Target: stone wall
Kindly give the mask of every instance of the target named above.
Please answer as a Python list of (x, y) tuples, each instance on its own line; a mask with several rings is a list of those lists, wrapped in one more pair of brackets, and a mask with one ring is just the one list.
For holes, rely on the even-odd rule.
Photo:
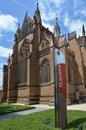
[(0, 90), (0, 101), (1, 103), (2, 94), (2, 90)]

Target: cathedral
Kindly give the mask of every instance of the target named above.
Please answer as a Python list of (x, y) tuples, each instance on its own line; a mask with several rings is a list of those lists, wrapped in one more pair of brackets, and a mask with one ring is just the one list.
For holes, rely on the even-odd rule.
[(67, 103), (71, 103), (72, 102), (76, 99), (76, 95), (78, 94), (80, 101), (86, 101), (86, 40), (84, 24), (82, 27), (82, 36), (78, 37), (77, 38), (76, 32), (71, 32), (73, 33), (68, 34), (68, 40), (66, 40), (66, 35), (60, 35), (60, 27), (59, 27), (57, 18), (56, 17), (56, 22), (54, 28), (54, 33), (52, 32), (47, 28), (46, 28), (42, 25), (42, 21), (40, 11), (37, 3), (37, 6), (32, 20), (29, 16), (27, 12), (26, 12), (22, 26), (18, 25), (18, 28), (14, 36), (14, 43), (11, 57), (9, 54), (7, 65), (3, 65), (3, 83), (2, 98), (2, 102), (7, 102), (12, 103), (14, 102), (28, 104), (37, 104), (35, 103), (52, 104), (54, 101), (54, 52), (55, 48), (58, 48), (59, 52), (63, 53), (65, 57), (66, 67), (66, 76), (67, 98)]

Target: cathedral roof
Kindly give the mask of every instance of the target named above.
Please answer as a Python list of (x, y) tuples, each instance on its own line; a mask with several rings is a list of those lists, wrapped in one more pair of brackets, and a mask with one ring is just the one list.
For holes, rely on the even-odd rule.
[(30, 17), (28, 16), (28, 12), (26, 12), (25, 16), (22, 27), (21, 26), (21, 31), (22, 37), (23, 37), (29, 33), (31, 29), (31, 25), (32, 21)]

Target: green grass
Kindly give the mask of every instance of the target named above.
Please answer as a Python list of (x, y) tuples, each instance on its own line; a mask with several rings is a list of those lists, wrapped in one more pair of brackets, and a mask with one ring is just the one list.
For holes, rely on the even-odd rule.
[[(54, 128), (54, 110), (47, 110), (45, 111), (39, 112), (28, 115), (17, 117), (1, 121), (0, 122), (0, 130), (62, 130), (58, 128)], [(67, 130), (78, 130), (79, 125), (82, 124), (83, 126), (83, 130), (86, 130), (86, 112), (82, 111), (75, 111), (69, 110), (71, 111), (67, 111)], [(50, 119), (50, 123), (48, 126), (46, 123), (46, 119), (50, 118), (48, 119)]]
[(0, 104), (0, 115), (10, 113), (24, 110), (33, 109), (35, 107), (27, 106), (19, 105), (5, 104)]

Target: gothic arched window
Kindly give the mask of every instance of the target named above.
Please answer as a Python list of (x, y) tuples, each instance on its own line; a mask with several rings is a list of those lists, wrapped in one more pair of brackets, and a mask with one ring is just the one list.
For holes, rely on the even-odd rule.
[(22, 83), (20, 84), (28, 82), (27, 81), (27, 60), (23, 60), (22, 62), (19, 62), (19, 70), (18, 68), (19, 74), (19, 83)]
[(68, 64), (68, 81), (71, 82), (72, 82), (72, 69), (71, 64)]
[(49, 60), (48, 59), (44, 59), (41, 64), (40, 70), (41, 82), (41, 83), (45, 83), (50, 81), (50, 67)]
[(18, 74), (19, 79), (19, 83), (22, 84), (27, 82), (27, 59), (30, 55), (30, 53), (29, 40), (27, 39), (25, 39), (22, 44), (21, 48), (20, 49), (18, 60), (18, 72), (19, 76)]

